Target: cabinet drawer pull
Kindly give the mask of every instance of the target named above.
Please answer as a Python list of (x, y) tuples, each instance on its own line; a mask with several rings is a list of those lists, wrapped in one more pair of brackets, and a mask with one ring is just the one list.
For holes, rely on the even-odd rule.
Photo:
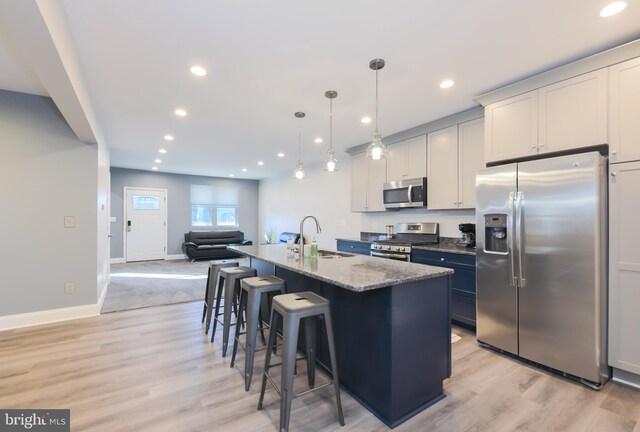
[(446, 260), (444, 258), (440, 258), (440, 261), (443, 262)]
[(614, 171), (609, 174), (613, 177), (616, 177), (617, 176), (617, 172)]

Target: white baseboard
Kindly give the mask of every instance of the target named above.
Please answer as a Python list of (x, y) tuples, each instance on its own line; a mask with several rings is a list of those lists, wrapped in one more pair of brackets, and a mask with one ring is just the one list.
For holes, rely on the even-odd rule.
[(171, 255), (166, 255), (165, 259), (168, 260), (184, 260), (188, 259), (186, 255), (184, 254), (175, 254)]
[(116, 264), (125, 263), (125, 259), (122, 257), (118, 258), (110, 258), (110, 264)]
[(95, 316), (99, 315), (100, 309), (96, 304), (78, 306), (27, 313), (4, 316), (0, 316), (0, 331), (20, 328), (51, 323)]

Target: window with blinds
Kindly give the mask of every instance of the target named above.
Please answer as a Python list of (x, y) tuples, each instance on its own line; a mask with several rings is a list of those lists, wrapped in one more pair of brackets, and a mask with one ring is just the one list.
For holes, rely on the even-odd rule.
[(193, 227), (210, 227), (233, 228), (238, 227), (238, 189), (233, 187), (198, 185), (191, 184), (190, 189), (191, 213), (191, 223)]

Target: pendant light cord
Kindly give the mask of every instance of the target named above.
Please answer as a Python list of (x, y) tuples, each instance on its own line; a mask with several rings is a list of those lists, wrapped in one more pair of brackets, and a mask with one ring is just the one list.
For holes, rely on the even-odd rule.
[(379, 122), (378, 115), (378, 69), (376, 69), (376, 131), (378, 131), (378, 125), (379, 127), (378, 120)]
[(329, 147), (331, 151), (333, 149), (332, 140), (332, 100), (334, 99), (330, 98), (330, 145)]

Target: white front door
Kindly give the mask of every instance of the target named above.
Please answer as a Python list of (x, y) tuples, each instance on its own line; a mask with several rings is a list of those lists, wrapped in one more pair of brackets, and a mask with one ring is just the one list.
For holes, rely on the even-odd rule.
[(166, 210), (167, 206), (166, 195), (166, 190), (149, 189), (125, 188), (125, 201), (126, 201), (124, 222), (125, 252), (126, 262), (164, 259), (166, 255)]

